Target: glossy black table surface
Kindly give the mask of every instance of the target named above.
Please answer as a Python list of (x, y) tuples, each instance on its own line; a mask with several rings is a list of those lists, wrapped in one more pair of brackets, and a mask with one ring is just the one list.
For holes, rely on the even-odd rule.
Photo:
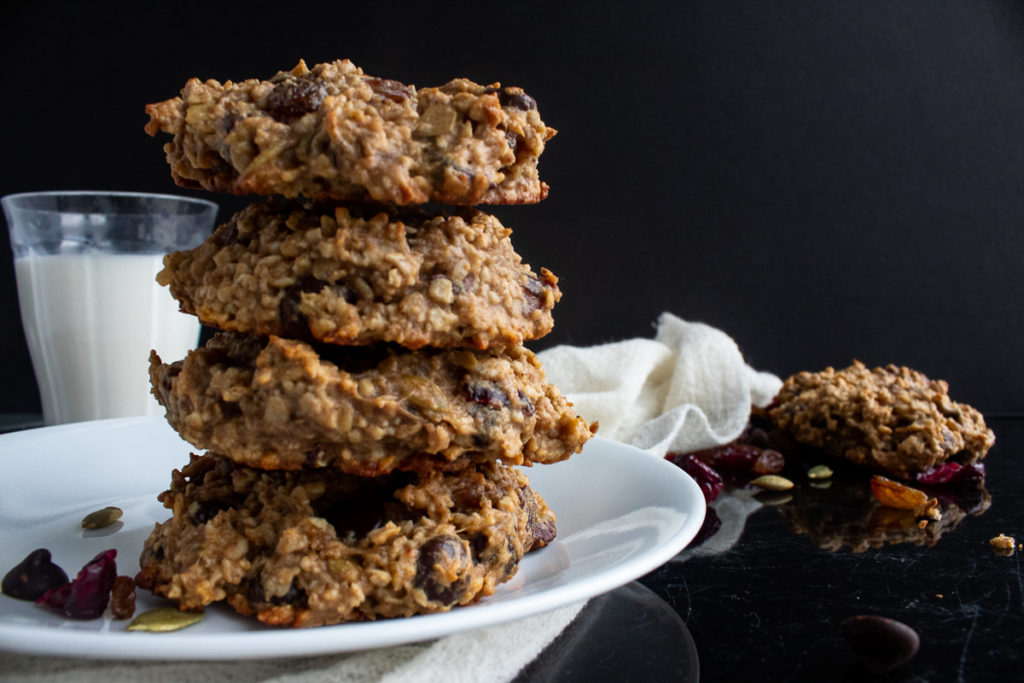
[[(794, 475), (797, 485), (790, 493), (767, 498), (747, 488), (728, 489), (712, 506), (722, 523), (717, 532), (638, 581), (592, 601), (570, 627), (520, 675), (519, 680), (716, 681), (1024, 681), (1024, 574), (1020, 547), (1010, 557), (995, 553), (988, 540), (1002, 533), (1024, 541), (1024, 417), (987, 418), (998, 440), (985, 460), (985, 487), (959, 487), (940, 498), (942, 519), (920, 527), (911, 514), (881, 506), (871, 497), (869, 472), (839, 467), (827, 488), (818, 488)], [(878, 615), (898, 620), (918, 631), (921, 649), (910, 661), (882, 674), (872, 674), (844, 641), (839, 623), (854, 615)]]

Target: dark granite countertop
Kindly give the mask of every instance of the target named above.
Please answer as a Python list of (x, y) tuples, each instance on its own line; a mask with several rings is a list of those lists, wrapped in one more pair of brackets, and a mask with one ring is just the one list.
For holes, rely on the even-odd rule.
[[(1024, 575), (1021, 549), (1006, 557), (991, 550), (988, 539), (1002, 533), (1024, 541), (1024, 479), (1019, 454), (1024, 448), (1024, 417), (989, 418), (998, 440), (985, 461), (987, 495), (976, 488), (943, 505), (943, 519), (920, 529), (899, 515), (877, 510), (871, 499), (868, 473), (838, 472), (829, 489), (818, 489), (799, 481), (787, 503), (761, 505), (744, 489), (728, 492), (714, 504), (723, 522), (719, 532), (638, 581), (592, 601), (578, 619), (520, 676), (520, 680), (736, 681), (741, 680), (785, 680), (990, 681), (1024, 680)], [(900, 620), (917, 631), (922, 644), (915, 658), (884, 675), (872, 676), (843, 640), (839, 623), (852, 615), (879, 615)]]

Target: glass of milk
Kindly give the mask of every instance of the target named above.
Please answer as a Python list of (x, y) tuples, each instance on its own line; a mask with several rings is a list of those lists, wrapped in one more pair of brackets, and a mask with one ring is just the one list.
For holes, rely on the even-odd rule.
[(178, 360), (197, 345), (200, 329), (198, 319), (180, 312), (169, 291), (154, 282), (165, 252), (193, 248), (212, 232), (218, 206), (212, 202), (176, 196), (117, 192), (42, 192), (9, 195), (1, 198), (12, 245), (21, 317), (42, 401), (44, 423), (48, 425), (104, 418), (162, 413), (149, 388), (148, 355), (153, 348), (167, 361)]

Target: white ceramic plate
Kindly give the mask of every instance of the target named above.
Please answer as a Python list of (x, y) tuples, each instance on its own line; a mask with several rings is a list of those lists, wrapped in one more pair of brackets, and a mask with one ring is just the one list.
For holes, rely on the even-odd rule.
[[(595, 437), (578, 455), (558, 465), (536, 466), (527, 471), (533, 485), (557, 515), (558, 536), (550, 546), (526, 556), (516, 576), (479, 603), (440, 614), (300, 630), (271, 629), (218, 605), (209, 609), (203, 622), (178, 632), (158, 634), (124, 631), (126, 622), (104, 618), (88, 621), (67, 620), (46, 608), (0, 595), (0, 649), (22, 652), (127, 659), (230, 659), (338, 653), (419, 641), (534, 615), (612, 590), (660, 566), (684, 548), (699, 530), (706, 508), (698, 486), (677, 467), (625, 445)], [(138, 555), (154, 523), (170, 516), (155, 497), (169, 485), (171, 470), (187, 463), (190, 449), (160, 418), (127, 418), (44, 428), (0, 436), (0, 574), (4, 574), (33, 550), (44, 546), (72, 578), (80, 567), (106, 548), (117, 548), (119, 574), (135, 575)], [(84, 514), (112, 504), (124, 510), (122, 521), (107, 530), (82, 531), (80, 521)], [(137, 612), (165, 603), (139, 590)]]

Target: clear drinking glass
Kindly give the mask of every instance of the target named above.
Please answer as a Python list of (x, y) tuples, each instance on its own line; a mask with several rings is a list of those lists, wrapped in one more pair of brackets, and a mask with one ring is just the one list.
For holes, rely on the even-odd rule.
[(199, 320), (181, 312), (167, 290), (154, 282), (165, 253), (194, 247), (211, 234), (218, 206), (209, 201), (166, 195), (112, 192), (39, 192), (4, 196), (2, 202), (12, 245), (21, 317), (42, 401), (44, 421), (48, 425), (111, 417), (159, 413), (160, 408), (149, 392), (148, 354), (154, 348), (166, 359), (179, 359), (198, 343)]

